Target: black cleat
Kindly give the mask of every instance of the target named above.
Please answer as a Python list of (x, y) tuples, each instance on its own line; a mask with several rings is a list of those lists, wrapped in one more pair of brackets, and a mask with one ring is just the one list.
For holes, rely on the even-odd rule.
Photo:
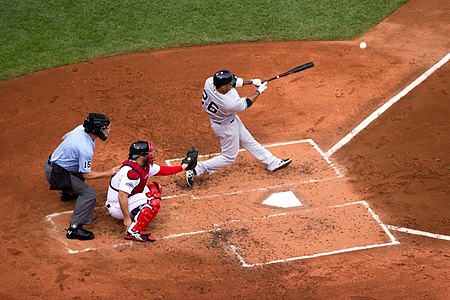
[(86, 230), (82, 228), (82, 225), (71, 225), (67, 230), (66, 237), (69, 239), (88, 240), (94, 239), (94, 235), (93, 232)]

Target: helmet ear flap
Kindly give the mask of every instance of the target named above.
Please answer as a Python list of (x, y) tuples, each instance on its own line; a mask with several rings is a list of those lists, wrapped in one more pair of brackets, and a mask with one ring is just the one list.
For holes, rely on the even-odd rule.
[(149, 157), (150, 162), (154, 162), (153, 161), (156, 157), (156, 150), (154, 144), (150, 141), (148, 141)]

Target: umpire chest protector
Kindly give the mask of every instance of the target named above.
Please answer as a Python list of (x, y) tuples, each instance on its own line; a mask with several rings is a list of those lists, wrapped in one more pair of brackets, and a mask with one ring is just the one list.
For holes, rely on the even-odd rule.
[(145, 166), (145, 168), (141, 166), (137, 163), (133, 161), (129, 160), (126, 161), (122, 163), (122, 167), (124, 166), (128, 166), (132, 169), (127, 172), (127, 177), (131, 180), (135, 180), (140, 179), (140, 181), (138, 185), (133, 189), (130, 195), (131, 196), (138, 193), (142, 193), (143, 192), (146, 185), (149, 172), (150, 168), (150, 164), (148, 162)]

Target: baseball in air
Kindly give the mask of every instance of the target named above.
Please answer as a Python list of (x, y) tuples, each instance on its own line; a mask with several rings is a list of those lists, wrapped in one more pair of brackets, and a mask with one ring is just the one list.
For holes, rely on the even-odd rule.
[(367, 44), (365, 42), (361, 42), (359, 46), (361, 49), (365, 49), (367, 46)]

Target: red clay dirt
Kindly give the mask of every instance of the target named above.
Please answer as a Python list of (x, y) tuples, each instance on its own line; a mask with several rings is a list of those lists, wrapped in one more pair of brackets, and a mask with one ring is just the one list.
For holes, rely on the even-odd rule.
[[(58, 144), (62, 135), (79, 124), (89, 112), (103, 112), (112, 118), (112, 134), (107, 142), (97, 144), (93, 169), (102, 170), (121, 162), (126, 156), (129, 144), (136, 139), (150, 138), (158, 148), (157, 163), (164, 164), (164, 160), (181, 157), (191, 145), (197, 146), (203, 155), (220, 151), (218, 140), (209, 127), (208, 117), (199, 109), (203, 81), (218, 69), (227, 68), (245, 78), (268, 77), (308, 61), (316, 62), (315, 68), (272, 82), (256, 104), (241, 116), (248, 129), (263, 145), (311, 139), (325, 152), (381, 105), (395, 95), (447, 54), (450, 48), (450, 2), (443, 0), (412, 0), (356, 41), (247, 43), (158, 50), (106, 58), (40, 72), (0, 83), (0, 97), (4, 107), (0, 114), (1, 162), (4, 170), (0, 175), (2, 198), (0, 250), (2, 254), (0, 297), (4, 299), (41, 298), (134, 298), (169, 299), (189, 298), (212, 299), (448, 299), (450, 276), (450, 241), (391, 231), (398, 244), (375, 248), (250, 267), (244, 267), (230, 244), (237, 244), (237, 253), (251, 262), (264, 262), (364, 245), (385, 243), (391, 240), (367, 209), (333, 210), (331, 206), (364, 200), (384, 224), (450, 236), (450, 163), (448, 155), (450, 124), (450, 65), (446, 64), (377, 119), (329, 159), (341, 170), (337, 174), (316, 150), (285, 147), (279, 151), (296, 158), (290, 167), (270, 176), (255, 160), (242, 154), (235, 165), (210, 177), (199, 178), (198, 186), (191, 191), (184, 186), (182, 174), (167, 178), (154, 178), (164, 183), (165, 195), (182, 195), (167, 200), (151, 228), (158, 241), (154, 243), (133, 243), (118, 247), (108, 247), (127, 241), (121, 239), (122, 225), (107, 215), (103, 207), (108, 180), (91, 181), (98, 193), (97, 208), (92, 229), (97, 235), (96, 250), (70, 254), (71, 247), (84, 248), (84, 244), (64, 244), (64, 223), (53, 225), (45, 216), (72, 210), (74, 203), (61, 203), (56, 192), (49, 191), (43, 172), (44, 162)], [(304, 206), (285, 209), (260, 205), (271, 193), (292, 190)], [(170, 234), (191, 232), (200, 229), (206, 232), (175, 237)], [(313, 176), (329, 178), (334, 173), (337, 178), (307, 182)], [(276, 214), (287, 214), (287, 218), (264, 218)], [(245, 86), (240, 95), (250, 94), (253, 90)], [(369, 45), (363, 50), (358, 47), (362, 40)]]

